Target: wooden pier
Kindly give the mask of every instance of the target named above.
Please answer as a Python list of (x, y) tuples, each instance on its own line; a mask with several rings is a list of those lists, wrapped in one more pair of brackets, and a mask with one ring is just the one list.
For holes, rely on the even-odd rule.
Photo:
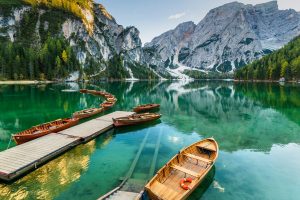
[(107, 115), (94, 119), (70, 128), (65, 130), (58, 133), (53, 133), (37, 139), (31, 141), (21, 145), (16, 146), (7, 150), (0, 152), (0, 180), (10, 181), (15, 179), (37, 168), (41, 165), (72, 148), (78, 145), (86, 142), (94, 138), (112, 128), (113, 128), (113, 123), (112, 118), (122, 117), (127, 116), (134, 113), (132, 112), (117, 111)]

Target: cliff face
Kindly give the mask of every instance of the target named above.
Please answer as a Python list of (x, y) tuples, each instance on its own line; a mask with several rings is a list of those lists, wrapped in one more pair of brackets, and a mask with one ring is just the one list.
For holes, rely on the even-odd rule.
[[(116, 21), (101, 4), (92, 4), (93, 13), (89, 12), (84, 12), (87, 10), (81, 9), (85, 15), (84, 20), (71, 13), (59, 9), (42, 6), (35, 8), (27, 4), (22, 4), (17, 6), (10, 6), (5, 8), (0, 8), (0, 40), (5, 41), (29, 43), (29, 45), (35, 45), (38, 47), (45, 40), (48, 35), (52, 37), (63, 37), (70, 45), (75, 52), (77, 58), (84, 68), (89, 67), (91, 61), (95, 66), (91, 75), (96, 75), (106, 70), (109, 65), (110, 60), (116, 56), (122, 58), (120, 64), (124, 67), (126, 71), (130, 71), (129, 65), (144, 65), (142, 45), (139, 35), (139, 31), (134, 27), (129, 27), (125, 28), (117, 23)], [(27, 27), (23, 27), (25, 23)], [(126, 78), (131, 78), (127, 76)]]
[(181, 24), (173, 30), (167, 32), (155, 38), (149, 43), (145, 45), (145, 49), (151, 52), (157, 58), (161, 60), (160, 65), (172, 68), (175, 62), (177, 66), (181, 66), (212, 71), (227, 72), (232, 71), (261, 57), (266, 54), (283, 46), (293, 38), (300, 34), (300, 15), (294, 10), (279, 10), (276, 0), (268, 3), (256, 5), (246, 5), (236, 2), (230, 3), (211, 10), (199, 24), (195, 25), (191, 22)]
[[(98, 78), (136, 78), (143, 79), (165, 77), (189, 78), (184, 71), (192, 69), (198, 71), (231, 72), (283, 46), (293, 38), (300, 34), (300, 14), (293, 10), (279, 10), (276, 1), (257, 5), (246, 5), (236, 2), (230, 3), (211, 10), (201, 22), (196, 25), (192, 22), (186, 22), (179, 25), (175, 28), (155, 38), (143, 47), (139, 35), (139, 31), (134, 27), (124, 27), (118, 24), (102, 4), (95, 4), (90, 1), (67, 0), (63, 1), (45, 0), (13, 0), (0, 2), (0, 39), (1, 43), (10, 42), (18, 45), (17, 50), (24, 46), (34, 50), (33, 54), (43, 54), (32, 61), (30, 56), (16, 54), (11, 60), (10, 65), (15, 66), (14, 60), (18, 55), (20, 59), (19, 66), (24, 65), (24, 59), (29, 65), (34, 62), (36, 67), (32, 67), (26, 71), (35, 71), (31, 68), (39, 68), (44, 60), (43, 48), (47, 49), (45, 43), (49, 37), (63, 39), (67, 55), (74, 55), (77, 62), (73, 61), (66, 64), (62, 55), (63, 49), (59, 49), (60, 45), (56, 45), (59, 51), (57, 58), (53, 57), (51, 62), (47, 63), (47, 70), (39, 69), (43, 74), (55, 70), (50, 67), (57, 64), (56, 68), (69, 69), (63, 70), (64, 78), (67, 73), (72, 74), (72, 80), (78, 79), (79, 75)], [(5, 61), (5, 52), (0, 53), (0, 69)], [(10, 72), (10, 78), (20, 74), (24, 77), (24, 70), (16, 73)], [(27, 73), (26, 77), (37, 77)], [(7, 48), (1, 46), (0, 50)], [(0, 78), (6, 75), (0, 74)], [(50, 78), (56, 77), (53, 74)]]

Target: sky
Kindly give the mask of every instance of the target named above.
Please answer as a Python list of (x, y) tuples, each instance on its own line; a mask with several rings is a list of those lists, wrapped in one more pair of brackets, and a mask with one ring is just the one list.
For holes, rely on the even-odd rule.
[[(180, 23), (188, 21), (192, 21), (196, 23), (199, 23), (211, 9), (233, 1), (235, 0), (95, 0), (99, 3), (103, 4), (106, 8), (115, 18), (118, 24), (125, 26), (134, 26), (139, 29), (141, 38), (143, 43), (150, 42), (155, 37), (167, 31), (175, 28)], [(279, 9), (289, 9), (291, 8), (300, 11), (300, 0), (278, 0)], [(239, 2), (247, 4), (256, 4), (268, 2), (270, 0), (238, 0)]]

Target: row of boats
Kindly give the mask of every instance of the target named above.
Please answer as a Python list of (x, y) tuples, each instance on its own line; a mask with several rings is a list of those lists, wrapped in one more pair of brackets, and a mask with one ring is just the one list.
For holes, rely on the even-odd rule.
[[(218, 156), (219, 150), (217, 142), (213, 138), (209, 138), (197, 142), (189, 146), (182, 150), (177, 154), (157, 172), (155, 176), (145, 185), (144, 195), (145, 195), (152, 200), (181, 200), (185, 199), (197, 188), (208, 173), (212, 168)], [(14, 135), (13, 137), (17, 144), (21, 144), (45, 135), (52, 133), (56, 133), (78, 124), (79, 120), (96, 115), (114, 106), (117, 100), (113, 94), (101, 91), (81, 89), (80, 92), (104, 97), (106, 100), (98, 106), (100, 108), (91, 108), (75, 112), (71, 118), (57, 120), (39, 125)], [(114, 118), (113, 121), (115, 127), (132, 125), (136, 125), (159, 119), (161, 114), (148, 112), (160, 109), (160, 104), (147, 104), (138, 106), (132, 109), (135, 113), (126, 117)]]
[[(72, 118), (59, 119), (32, 127), (29, 129), (12, 135), (15, 142), (19, 145), (40, 137), (44, 136), (51, 133), (57, 133), (61, 131), (69, 128), (78, 124), (79, 120), (83, 119), (88, 118), (101, 113), (113, 107), (117, 103), (117, 98), (113, 95), (107, 92), (94, 90), (81, 89), (80, 92), (82, 93), (105, 97), (105, 101), (99, 105), (99, 107), (90, 108), (79, 111), (73, 113)], [(132, 109), (136, 113), (126, 117), (117, 118), (113, 119), (114, 126), (118, 127), (121, 126), (135, 125), (159, 119), (162, 115), (155, 113), (140, 113), (145, 112), (151, 110), (157, 109), (161, 106), (158, 104), (148, 104), (144, 105), (140, 105)]]
[(94, 90), (81, 89), (80, 92), (83, 93), (95, 95), (104, 97), (106, 99), (103, 103), (99, 104), (99, 107), (97, 108), (90, 108), (73, 113), (73, 118), (83, 119), (86, 118), (91, 117), (100, 113), (114, 106), (117, 101), (117, 97), (116, 99), (115, 96), (107, 92)]
[(13, 135), (12, 136), (17, 145), (22, 144), (32, 140), (46, 135), (52, 133), (56, 133), (69, 128), (78, 124), (80, 119), (84, 119), (98, 114), (114, 106), (117, 101), (117, 100), (114, 95), (111, 94), (107, 92), (92, 90), (88, 90), (84, 89), (79, 91), (82, 93), (86, 93), (95, 95), (102, 96), (106, 99), (104, 102), (99, 105), (99, 108), (90, 108), (73, 113), (72, 118), (59, 119), (32, 127), (29, 129), (18, 133)]

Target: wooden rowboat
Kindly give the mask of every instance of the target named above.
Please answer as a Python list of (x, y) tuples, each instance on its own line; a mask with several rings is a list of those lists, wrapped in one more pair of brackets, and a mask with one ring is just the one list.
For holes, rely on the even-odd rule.
[(91, 108), (87, 109), (75, 112), (74, 114), (73, 112), (73, 118), (84, 119), (82, 118), (87, 118), (100, 113), (105, 109), (102, 108)]
[(107, 98), (115, 98), (114, 95), (110, 94), (105, 94), (104, 97)]
[(97, 95), (98, 93), (98, 91), (96, 90), (88, 90), (87, 93)]
[(104, 102), (98, 106), (105, 108), (103, 109), (107, 109), (110, 108), (114, 106), (115, 102), (112, 102), (106, 101)]
[(104, 96), (106, 95), (112, 95), (110, 93), (103, 91), (102, 94), (102, 96), (106, 97)]
[(199, 185), (213, 166), (218, 156), (218, 151), (219, 151), (217, 142), (213, 138), (210, 138), (197, 142), (186, 148), (182, 150), (175, 156), (161, 169), (157, 173), (149, 182), (145, 187), (147, 193), (151, 200), (179, 200), (186, 199)]
[(142, 114), (134, 114), (127, 117), (116, 118), (114, 120), (113, 118), (114, 126), (118, 127), (121, 126), (135, 125), (144, 123), (152, 121), (160, 118), (161, 116), (160, 114), (154, 113), (144, 113)]
[(109, 98), (105, 99), (109, 102), (116, 102), (118, 100), (114, 97)]
[(88, 90), (86, 89), (80, 89), (80, 91), (79, 89), (80, 93), (87, 93)]
[(136, 112), (142, 112), (151, 110), (156, 109), (160, 107), (160, 104), (147, 104), (143, 105), (140, 105), (134, 108), (133, 111)]
[(103, 91), (102, 91), (98, 91), (97, 94), (101, 96), (103, 96), (107, 93)]
[(77, 124), (79, 120), (80, 119), (74, 118), (68, 118), (66, 119), (60, 119), (50, 122), (35, 126), (29, 129), (19, 133), (15, 134), (12, 136), (15, 142), (19, 145), (34, 139), (41, 137), (50, 133), (56, 133), (71, 127)]

